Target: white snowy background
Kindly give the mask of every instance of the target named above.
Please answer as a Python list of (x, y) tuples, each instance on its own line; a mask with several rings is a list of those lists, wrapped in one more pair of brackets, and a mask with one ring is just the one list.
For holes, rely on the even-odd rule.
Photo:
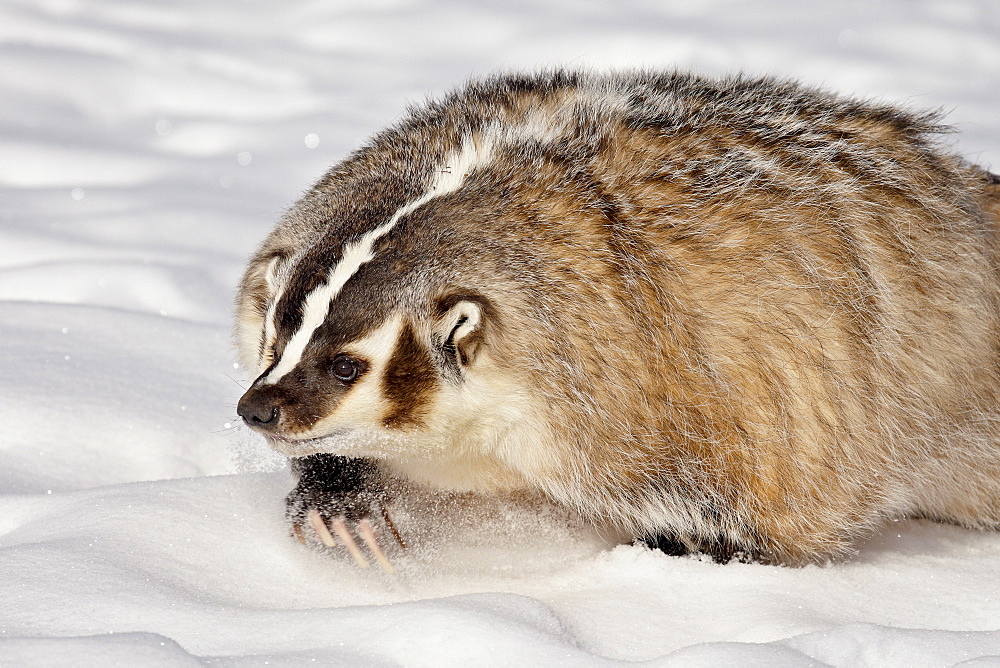
[(611, 547), (553, 509), (453, 507), (407, 517), (420, 543), (397, 561), (397, 577), (360, 570), (340, 555), (307, 550), (289, 538), (281, 516), (289, 475), (233, 417), (244, 377), (234, 366), (230, 345), (230, 300), (243, 262), (279, 214), (330, 165), (413, 103), (494, 70), (552, 66), (692, 68), (704, 73), (773, 73), (853, 94), (948, 110), (956, 151), (987, 167), (1000, 168), (1000, 4), (996, 0), (767, 2), (453, 0), (447, 1), (1, 0), (0, 5), (0, 665), (605, 665), (640, 659), (664, 665), (1000, 666), (1000, 535), (919, 521), (895, 522), (840, 563), (797, 569), (674, 558), (633, 546)]

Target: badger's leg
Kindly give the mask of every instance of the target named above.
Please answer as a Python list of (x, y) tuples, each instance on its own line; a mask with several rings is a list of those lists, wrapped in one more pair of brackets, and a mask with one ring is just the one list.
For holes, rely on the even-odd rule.
[(672, 534), (661, 533), (656, 535), (643, 537), (642, 542), (651, 549), (661, 551), (670, 556), (682, 556), (689, 553), (689, 549), (676, 535)]
[(728, 563), (734, 559), (744, 562), (749, 562), (761, 558), (760, 554), (752, 548), (735, 544), (723, 536), (711, 538), (695, 538), (688, 541), (683, 540), (673, 533), (662, 533), (641, 538), (644, 544), (651, 549), (659, 550), (670, 556), (682, 556), (694, 553), (701, 553), (709, 555), (716, 563)]
[(367, 563), (354, 537), (359, 536), (378, 563), (391, 573), (392, 567), (378, 542), (371, 519), (384, 519), (389, 530), (399, 543), (404, 545), (384, 508), (387, 497), (383, 479), (376, 464), (370, 460), (349, 458), (326, 453), (291, 460), (291, 466), (298, 479), (297, 486), (286, 496), (286, 516), (296, 537), (304, 543), (308, 535), (331, 547), (341, 542), (359, 565), (367, 567)]

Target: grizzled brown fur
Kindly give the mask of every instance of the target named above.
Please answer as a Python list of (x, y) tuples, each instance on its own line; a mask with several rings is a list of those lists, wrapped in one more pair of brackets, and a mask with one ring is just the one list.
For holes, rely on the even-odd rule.
[[(239, 298), (237, 332), (244, 362), (261, 377), (241, 403), (241, 414), (303, 467), (364, 462), (368, 488), (397, 476), (438, 487), (481, 491), (530, 489), (653, 544), (788, 563), (816, 561), (838, 553), (889, 518), (917, 516), (988, 529), (1000, 525), (1000, 282), (997, 259), (1000, 189), (997, 178), (943, 148), (937, 116), (846, 98), (787, 82), (739, 77), (716, 80), (679, 73), (556, 73), (488, 78), (419, 108), (333, 169), (283, 218), (248, 267)], [(307, 298), (350, 258), (349, 245), (387, 221), (393, 224), (330, 302), (293, 372), (267, 380), (307, 318)], [(323, 381), (323, 369), (345, 349), (364, 361), (370, 385)], [(354, 499), (361, 491), (346, 484), (329, 494)], [(365, 387), (365, 405), (344, 403)], [(248, 416), (276, 417), (265, 428)]]

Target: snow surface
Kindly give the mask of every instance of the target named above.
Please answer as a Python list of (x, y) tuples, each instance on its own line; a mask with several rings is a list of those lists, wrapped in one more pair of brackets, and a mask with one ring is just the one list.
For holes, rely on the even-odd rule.
[(234, 421), (243, 375), (233, 366), (229, 330), (231, 296), (243, 262), (277, 217), (323, 170), (413, 102), (498, 68), (645, 66), (780, 74), (849, 93), (950, 110), (957, 151), (986, 166), (1000, 167), (1000, 4), (994, 0), (770, 2), (620, 0), (612, 2), (497, 0), (327, 2), (187, 0), (4, 0), (0, 2), (0, 522), (0, 665), (549, 665), (603, 665), (649, 659), (660, 665), (883, 666), (1000, 665), (1000, 535), (919, 521), (898, 522), (860, 546), (858, 556), (832, 565), (796, 569), (673, 558), (633, 546), (611, 546), (555, 509), (520, 505), (412, 507), (397, 518), (415, 540), (396, 577), (360, 570), (339, 556), (310, 551), (289, 539), (282, 518), (282, 498), (291, 483), (279, 460)]

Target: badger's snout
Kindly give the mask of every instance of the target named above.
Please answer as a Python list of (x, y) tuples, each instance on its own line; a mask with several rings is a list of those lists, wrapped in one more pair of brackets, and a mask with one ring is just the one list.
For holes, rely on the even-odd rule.
[(275, 429), (280, 423), (280, 410), (276, 400), (252, 388), (238, 401), (237, 413), (247, 425), (255, 429), (267, 431)]

